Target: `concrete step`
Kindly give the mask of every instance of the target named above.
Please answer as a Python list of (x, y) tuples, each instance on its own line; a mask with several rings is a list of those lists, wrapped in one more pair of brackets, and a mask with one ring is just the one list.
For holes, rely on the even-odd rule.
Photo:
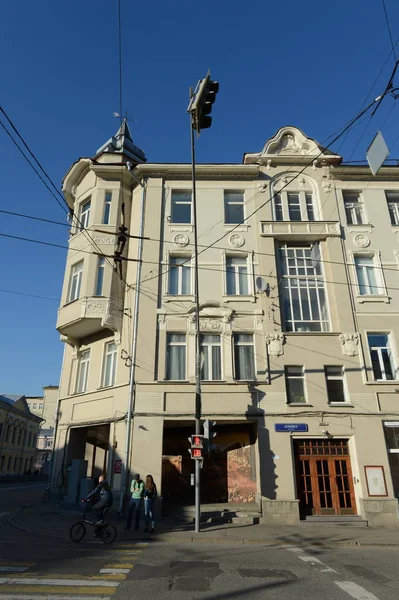
[(329, 516), (321, 515), (311, 515), (313, 516), (308, 516), (303, 520), (301, 521), (301, 525), (311, 526), (313, 525), (317, 526), (330, 527), (344, 526), (353, 527), (368, 527), (368, 521), (363, 519), (361, 516), (352, 515), (344, 516), (339, 516), (333, 515)]

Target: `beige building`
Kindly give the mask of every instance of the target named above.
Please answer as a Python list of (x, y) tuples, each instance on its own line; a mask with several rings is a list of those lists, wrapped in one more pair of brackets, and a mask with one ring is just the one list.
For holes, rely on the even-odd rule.
[[(197, 167), (200, 314), (202, 369), (202, 417), (216, 421), (216, 448), (205, 460), (202, 475), (202, 503), (244, 503), (261, 511), (264, 523), (296, 523), (300, 518), (321, 519), (332, 517), (368, 521), (369, 525), (397, 526), (399, 412), (395, 402), (399, 388), (397, 353), (399, 299), (398, 295), (399, 167), (383, 167), (375, 179), (368, 168), (351, 166), (294, 127), (283, 127), (257, 153), (245, 154), (242, 164), (204, 164)], [(81, 159), (68, 171), (62, 187), (74, 216), (57, 327), (66, 345), (61, 382), (55, 473), (60, 487), (68, 488), (68, 472), (74, 460), (81, 460), (80, 475), (94, 477), (105, 469), (117, 494), (121, 489), (126, 449), (129, 471), (153, 475), (164, 501), (193, 502), (190, 474), (194, 471), (186, 439), (194, 430), (195, 352), (195, 322), (191, 166), (187, 164), (145, 164), (145, 154), (134, 145), (126, 122), (92, 159)], [(128, 238), (122, 252), (121, 271), (112, 269), (107, 257), (122, 249), (115, 235), (124, 224), (132, 235), (146, 239)], [(130, 398), (132, 408), (131, 445), (125, 448)]]
[(41, 418), (31, 413), (24, 395), (6, 395), (4, 394), (0, 396), (0, 476), (22, 475), (27, 472), (33, 472), (35, 460), (36, 447), (36, 443), (41, 421)]
[(57, 404), (59, 393), (59, 386), (43, 386), (43, 396), (29, 397), (26, 398), (29, 409), (32, 412), (43, 419), (42, 427), (47, 428), (55, 428), (55, 423)]

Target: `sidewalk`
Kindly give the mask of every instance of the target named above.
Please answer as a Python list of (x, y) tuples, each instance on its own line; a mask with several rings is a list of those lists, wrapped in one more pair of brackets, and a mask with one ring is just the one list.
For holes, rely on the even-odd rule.
[[(185, 523), (170, 519), (162, 519), (157, 523), (156, 534), (150, 535), (143, 532), (144, 522), (141, 523), (141, 532), (123, 531), (124, 519), (114, 513), (110, 514), (110, 519), (117, 527), (119, 541), (159, 541), (173, 543), (185, 543), (198, 542), (209, 543), (260, 544), (269, 546), (296, 545), (314, 546), (319, 548), (356, 546), (399, 547), (399, 529), (367, 528), (344, 526), (329, 526), (305, 525), (291, 526), (203, 524), (201, 533), (195, 534), (193, 523)], [(19, 529), (32, 534), (69, 541), (69, 529), (72, 523), (79, 519), (82, 513), (78, 507), (61, 504), (57, 505), (40, 503), (16, 509), (9, 519), (9, 523)]]

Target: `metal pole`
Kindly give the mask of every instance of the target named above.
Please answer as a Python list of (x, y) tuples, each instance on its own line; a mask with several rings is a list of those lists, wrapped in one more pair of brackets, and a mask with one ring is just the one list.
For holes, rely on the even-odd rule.
[[(195, 357), (196, 363), (196, 377), (195, 400), (195, 434), (201, 434), (201, 367), (200, 344), (200, 316), (198, 262), (198, 243), (197, 220), (196, 186), (195, 153), (195, 137), (193, 125), (193, 117), (190, 112), (191, 144), (192, 174), (193, 215), (194, 233), (194, 245), (195, 293), (196, 315), (195, 325), (196, 333), (196, 353)], [(201, 471), (199, 459), (195, 459), (195, 533), (200, 532), (200, 479)]]
[[(128, 490), (128, 478), (130, 459), (130, 451), (132, 431), (132, 420), (134, 409), (134, 404), (136, 387), (135, 383), (135, 372), (137, 349), (137, 341), (139, 306), (141, 281), (141, 274), (143, 247), (144, 242), (143, 238), (145, 218), (146, 183), (140, 182), (142, 189), (140, 213), (141, 211), (139, 234), (139, 240), (138, 257), (136, 279), (136, 292), (134, 305), (132, 341), (131, 350), (131, 360), (129, 388), (128, 410), (126, 424), (126, 433), (124, 457), (122, 473), (122, 482), (120, 499), (119, 504), (119, 513), (123, 513), (124, 500)], [(130, 171), (129, 165), (127, 165), (128, 170)]]

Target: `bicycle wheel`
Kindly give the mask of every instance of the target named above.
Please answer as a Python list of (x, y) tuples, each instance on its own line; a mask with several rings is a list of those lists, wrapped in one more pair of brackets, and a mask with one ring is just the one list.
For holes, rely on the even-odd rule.
[(104, 544), (110, 544), (116, 539), (117, 535), (117, 531), (115, 527), (113, 525), (109, 523), (105, 523), (101, 528), (100, 536)]
[(70, 538), (73, 542), (77, 543), (81, 541), (85, 535), (86, 533), (86, 529), (83, 522), (75, 522), (71, 527), (69, 533)]

